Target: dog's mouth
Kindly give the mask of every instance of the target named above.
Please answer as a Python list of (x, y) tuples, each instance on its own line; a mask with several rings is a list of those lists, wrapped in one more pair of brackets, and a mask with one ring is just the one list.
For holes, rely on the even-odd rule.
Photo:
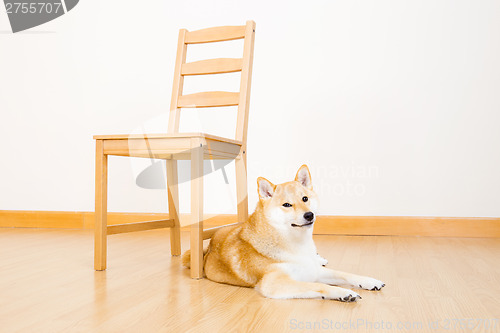
[(306, 223), (301, 225), (295, 224), (292, 223), (291, 226), (294, 227), (302, 227), (311, 225), (315, 222), (313, 221), (309, 222)]

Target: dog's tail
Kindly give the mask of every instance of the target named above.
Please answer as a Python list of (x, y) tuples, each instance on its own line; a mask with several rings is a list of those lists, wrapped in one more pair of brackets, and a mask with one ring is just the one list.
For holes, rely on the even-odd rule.
[[(189, 269), (190, 269), (190, 264), (191, 254), (190, 250), (187, 250), (182, 256), (182, 262), (183, 266)], [(203, 250), (203, 256), (205, 257), (208, 252), (208, 248)]]

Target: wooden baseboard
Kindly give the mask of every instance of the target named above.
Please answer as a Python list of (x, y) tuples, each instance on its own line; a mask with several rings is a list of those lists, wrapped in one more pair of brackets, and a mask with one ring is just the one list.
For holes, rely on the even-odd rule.
[(318, 222), (315, 226), (315, 234), (367, 235), (414, 236), (445, 237), (479, 237), (496, 238), (500, 237), (500, 218), (449, 217), (424, 217), (402, 216), (319, 216)]
[[(27, 211), (5, 210), (0, 210), (0, 227), (40, 228), (58, 228), (81, 229), (94, 229), (94, 212), (88, 212), (45, 211)], [(168, 213), (132, 213), (110, 212), (108, 215), (108, 225), (113, 225), (138, 222), (168, 219), (169, 217)], [(224, 214), (218, 215), (212, 214), (207, 216), (204, 222), (205, 228), (218, 226), (236, 222), (237, 218), (236, 214)], [(181, 224), (186, 226), (189, 222), (189, 214), (181, 214)]]
[[(500, 218), (445, 217), (371, 216), (318, 216), (314, 229), (314, 234), (341, 235), (390, 235), (442, 237), (486, 237), (491, 238), (500, 237)], [(94, 212), (33, 211), (18, 211), (0, 210), (0, 227), (52, 228), (92, 229), (94, 225)], [(168, 219), (168, 214), (154, 213), (108, 213), (108, 224), (112, 225), (153, 220)], [(207, 215), (204, 226), (208, 228), (236, 222), (237, 218), (236, 214), (222, 214), (220, 215)], [(189, 215), (181, 215), (181, 223), (189, 221)]]

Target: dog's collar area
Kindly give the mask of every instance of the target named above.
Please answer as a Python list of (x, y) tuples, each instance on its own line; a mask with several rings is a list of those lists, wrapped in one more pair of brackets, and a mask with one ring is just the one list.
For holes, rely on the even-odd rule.
[(302, 227), (311, 225), (315, 222), (312, 221), (310, 222), (308, 222), (304, 224), (300, 225), (294, 224), (292, 222), (291, 226), (294, 227)]

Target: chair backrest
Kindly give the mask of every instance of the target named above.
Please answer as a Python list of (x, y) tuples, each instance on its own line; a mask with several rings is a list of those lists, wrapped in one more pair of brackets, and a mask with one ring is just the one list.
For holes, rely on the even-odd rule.
[[(169, 134), (179, 132), (180, 108), (195, 108), (229, 106), (238, 106), (237, 122), (235, 139), (246, 145), (252, 69), (255, 29), (255, 21), (248, 21), (242, 26), (226, 26), (209, 28), (190, 32), (185, 29), (179, 31), (178, 45), (177, 52), (168, 129)], [(213, 91), (183, 95), (184, 76), (191, 75), (199, 75), (228, 73), (241, 71), (240, 88), (239, 92)], [(187, 45), (194, 44), (228, 41), (238, 39), (244, 39), (243, 58), (218, 58), (186, 63)]]

